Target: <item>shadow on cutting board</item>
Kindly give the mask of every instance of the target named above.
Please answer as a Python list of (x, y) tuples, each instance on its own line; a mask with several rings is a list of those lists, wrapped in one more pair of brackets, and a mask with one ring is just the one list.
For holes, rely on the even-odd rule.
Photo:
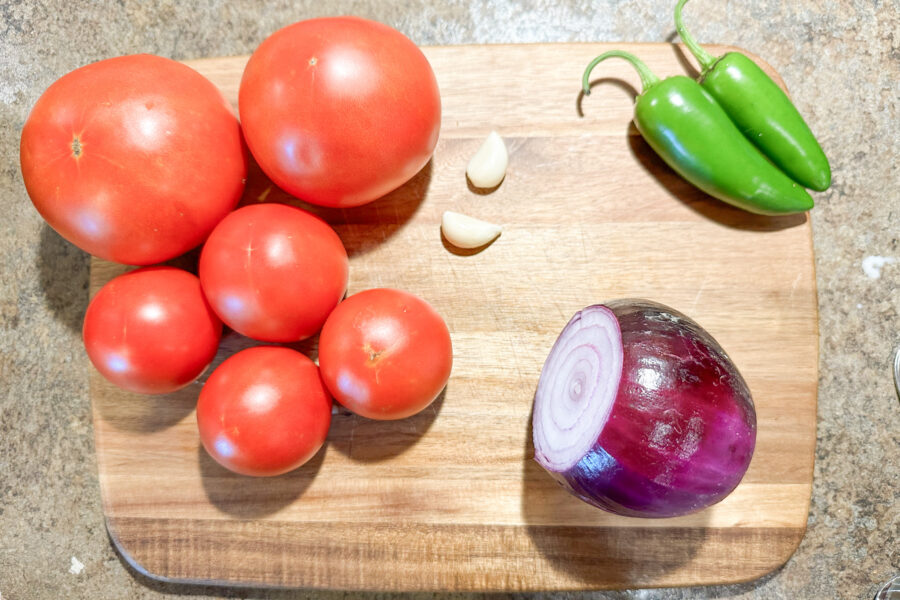
[(808, 216), (804, 213), (775, 216), (757, 215), (729, 205), (708, 195), (695, 187), (680, 176), (659, 157), (639, 133), (632, 121), (628, 127), (628, 140), (631, 151), (641, 166), (663, 185), (671, 196), (685, 204), (689, 208), (704, 217), (729, 228), (750, 231), (764, 232), (781, 230), (805, 224)]
[(183, 388), (172, 393), (156, 395), (145, 395), (127, 391), (117, 387), (102, 377), (94, 368), (90, 365), (90, 395), (95, 415), (99, 415), (103, 422), (116, 430), (147, 434), (164, 430), (177, 424), (194, 410), (202, 383), (198, 380)]
[[(705, 543), (707, 532), (703, 526), (683, 527), (659, 527), (660, 520), (615, 517), (622, 522), (610, 527), (609, 514), (590, 506), (566, 491), (535, 461), (530, 425), (524, 450), (523, 471), (522, 515), (528, 534), (546, 561), (556, 570), (588, 587), (609, 588), (630, 588), (645, 587), (688, 564)], [(598, 520), (591, 523), (592, 516)]]
[[(634, 104), (639, 93), (631, 84), (621, 79), (613, 77), (603, 77), (590, 80), (589, 85), (592, 92), (599, 86), (610, 86), (618, 88), (626, 94)], [(583, 89), (579, 89), (576, 99), (576, 113), (579, 118), (584, 118), (585, 114), (583, 110), (583, 104), (586, 96)]]
[(415, 176), (395, 190), (376, 200), (364, 205), (345, 209), (324, 207), (310, 204), (287, 193), (270, 180), (251, 156), (249, 162), (247, 182), (239, 206), (263, 203), (275, 203), (288, 204), (301, 208), (318, 216), (334, 227), (341, 239), (349, 256), (366, 253), (386, 241), (400, 230), (414, 215), (424, 200), (432, 179), (433, 158)]
[(404, 419), (381, 421), (369, 419), (354, 414), (339, 406), (339, 412), (333, 416), (327, 444), (334, 450), (342, 453), (355, 462), (377, 462), (390, 459), (400, 455), (415, 445), (430, 428), (436, 419), (442, 407), (446, 392), (446, 386), (434, 401), (421, 412)]
[(197, 456), (203, 488), (211, 504), (223, 512), (241, 519), (259, 519), (275, 513), (291, 504), (304, 493), (314, 480), (323, 462), (328, 448), (327, 443), (307, 462), (297, 469), (276, 477), (252, 477), (236, 474), (226, 469), (213, 460), (202, 445), (198, 443)]

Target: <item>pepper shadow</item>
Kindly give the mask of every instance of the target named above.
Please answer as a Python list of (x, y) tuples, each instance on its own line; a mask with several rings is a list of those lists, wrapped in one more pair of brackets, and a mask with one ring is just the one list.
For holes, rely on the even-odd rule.
[[(593, 92), (594, 88), (601, 86), (612, 86), (625, 92), (634, 102), (639, 94), (638, 90), (629, 83), (618, 78), (603, 77), (589, 81), (589, 89)], [(583, 118), (585, 115), (583, 111), (583, 102), (586, 95), (583, 89), (580, 88), (575, 100), (576, 112), (579, 118)]]
[(259, 519), (275, 513), (296, 501), (313, 482), (324, 460), (328, 447), (327, 443), (308, 461), (298, 468), (282, 475), (271, 477), (255, 477), (237, 474), (218, 464), (208, 453), (202, 445), (198, 443), (197, 456), (203, 489), (210, 502), (222, 512), (241, 519)]
[(523, 491), (521, 499), (523, 519), (528, 533), (538, 550), (552, 567), (589, 587), (604, 588), (631, 588), (652, 586), (657, 580), (689, 563), (706, 542), (707, 530), (704, 526), (672, 527), (647, 526), (649, 519), (614, 517), (622, 522), (611, 526), (609, 514), (588, 505), (565, 490), (535, 461), (531, 425), (533, 414), (532, 408), (523, 455), (522, 475)]
[(42, 222), (39, 237), (39, 247), (37, 257), (37, 269), (39, 276), (39, 284), (45, 305), (56, 320), (62, 323), (71, 330), (80, 334), (89, 298), (90, 268), (91, 256), (63, 238), (45, 222)]
[(433, 158), (429, 160), (421, 170), (408, 181), (393, 191), (367, 204), (349, 208), (333, 208), (313, 205), (286, 192), (273, 183), (251, 156), (249, 161), (247, 181), (239, 206), (263, 203), (280, 203), (296, 206), (317, 215), (335, 228), (342, 241), (349, 256), (365, 253), (372, 250), (401, 230), (417, 211), (427, 195), (433, 172)]
[(352, 460), (363, 463), (384, 461), (399, 456), (419, 442), (435, 421), (442, 407), (446, 394), (446, 386), (434, 401), (418, 414), (402, 419), (384, 421), (369, 419), (355, 414), (337, 404), (338, 412), (333, 416), (328, 438), (330, 447), (344, 454)]
[(679, 175), (660, 158), (639, 133), (631, 121), (626, 132), (631, 152), (644, 169), (660, 182), (672, 196), (703, 217), (727, 227), (740, 230), (766, 232), (777, 231), (805, 224), (808, 218), (806, 213), (772, 216), (754, 214), (730, 205), (711, 196), (692, 185)]
[[(704, 217), (731, 228), (752, 231), (777, 231), (805, 224), (808, 218), (805, 213), (775, 216), (759, 215), (739, 209), (710, 196), (689, 183), (679, 175), (661, 159), (637, 131), (633, 121), (629, 122), (625, 133), (632, 153), (644, 169), (660, 182), (670, 194)], [(602, 78), (590, 81), (590, 89), (603, 85), (613, 85), (623, 90), (636, 100), (639, 94), (637, 90), (627, 82), (617, 78)], [(680, 62), (690, 76), (696, 77), (700, 75), (689, 61), (682, 44), (674, 44)], [(582, 105), (585, 95), (583, 90), (579, 90), (576, 100), (576, 110), (579, 117), (584, 117)]]
[(689, 52), (684, 44), (676, 41), (680, 38), (676, 30), (673, 30), (667, 37), (665, 41), (671, 43), (675, 51), (675, 55), (686, 76), (696, 80), (700, 78), (701, 72), (696, 68), (695, 64), (692, 60)]

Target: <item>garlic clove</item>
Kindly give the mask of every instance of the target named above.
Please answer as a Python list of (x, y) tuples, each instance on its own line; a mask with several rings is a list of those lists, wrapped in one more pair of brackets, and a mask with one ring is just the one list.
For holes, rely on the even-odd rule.
[(487, 244), (499, 236), (502, 230), (500, 226), (453, 211), (445, 211), (442, 217), (441, 230), (447, 241), (458, 248), (467, 249), (477, 248)]
[(471, 158), (467, 166), (466, 174), (473, 186), (480, 188), (493, 188), (500, 184), (504, 177), (508, 166), (508, 152), (503, 140), (496, 131), (491, 131), (480, 147)]

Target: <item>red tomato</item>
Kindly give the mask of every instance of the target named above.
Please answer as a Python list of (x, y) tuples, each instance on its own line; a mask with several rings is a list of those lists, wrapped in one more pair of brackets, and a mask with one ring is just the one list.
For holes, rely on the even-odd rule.
[(121, 263), (145, 265), (166, 261), (200, 244), (214, 227), (240, 200), (247, 171), (247, 157), (236, 115), (219, 90), (196, 71), (172, 60), (150, 55), (134, 55), (103, 60), (72, 71), (51, 85), (38, 100), (25, 123), (21, 138), (20, 155), (22, 172), (28, 194), (37, 210), (58, 233), (80, 248), (96, 256)]
[(324, 325), (319, 338), (319, 363), (324, 381), (336, 400), (353, 412), (369, 418), (383, 420), (400, 419), (416, 414), (432, 403), (444, 387), (450, 375), (452, 363), (452, 347), (448, 329), (442, 318), (427, 302), (407, 292), (391, 289), (372, 289), (350, 296), (333, 311)]
[(200, 437), (205, 450), (221, 465), (240, 474), (256, 476), (274, 476), (293, 470), (309, 460), (323, 446), (331, 421), (332, 401), (320, 377), (318, 368), (311, 360), (299, 352), (283, 347), (263, 346), (243, 350), (226, 359), (210, 376), (200, 393), (197, 408), (197, 418)]
[(336, 17), (305, 20), (278, 30), (261, 43), (250, 59), (242, 76), (239, 93), (240, 116), (249, 148), (263, 170), (280, 188), (310, 203), (334, 207), (352, 207), (369, 202), (404, 184), (428, 162), (436, 146), (440, 127), (440, 98), (436, 79), (426, 57), (407, 37), (386, 25), (355, 17)]
[(188, 385), (204, 371), (215, 357), (223, 326), (205, 300), (197, 276), (173, 267), (147, 267), (129, 272), (112, 279), (99, 290), (88, 306), (84, 320), (83, 337), (88, 356), (96, 368), (106, 379), (127, 390), (147, 394), (167, 393)]
[(212, 232), (202, 250), (199, 265), (199, 275), (203, 289), (213, 308), (226, 324), (242, 335), (263, 341), (282, 342), (297, 341), (315, 335), (345, 293), (349, 274), (348, 258), (340, 238), (328, 224), (318, 217), (298, 208), (280, 204), (257, 204), (243, 207), (231, 213)]

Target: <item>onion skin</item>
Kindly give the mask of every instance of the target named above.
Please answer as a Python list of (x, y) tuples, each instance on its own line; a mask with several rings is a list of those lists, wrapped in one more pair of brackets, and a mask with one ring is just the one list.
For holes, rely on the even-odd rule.
[[(572, 466), (562, 471), (548, 467), (546, 458), (536, 451), (536, 460), (566, 489), (584, 501), (618, 515), (656, 518), (680, 516), (701, 510), (725, 498), (739, 483), (751, 461), (756, 439), (756, 415), (749, 389), (734, 364), (713, 337), (689, 317), (654, 301), (618, 300), (583, 310), (610, 310), (619, 326), (623, 356), (621, 374), (609, 416), (591, 448)], [(566, 328), (577, 326), (578, 313)], [(554, 400), (536, 396), (535, 403)], [(535, 450), (541, 446), (535, 437)]]

